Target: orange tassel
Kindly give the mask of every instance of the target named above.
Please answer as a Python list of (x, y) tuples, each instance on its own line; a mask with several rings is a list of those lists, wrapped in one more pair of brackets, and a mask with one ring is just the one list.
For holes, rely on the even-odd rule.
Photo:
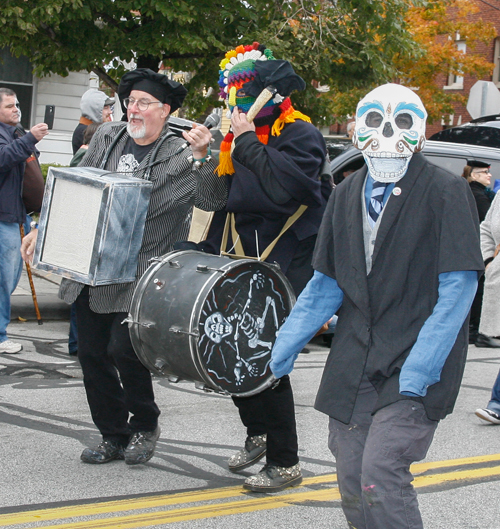
[[(282, 112), (279, 117), (274, 123), (270, 131), (268, 125), (256, 128), (256, 134), (259, 141), (265, 145), (268, 144), (270, 132), (275, 137), (280, 135), (286, 123), (292, 123), (299, 119), (306, 122), (311, 123), (311, 119), (301, 112), (294, 109), (289, 98), (286, 98), (280, 106)], [(219, 158), (219, 164), (215, 171), (219, 176), (226, 175), (231, 175), (235, 172), (231, 157), (231, 148), (234, 137), (233, 133), (229, 132), (221, 143)]]

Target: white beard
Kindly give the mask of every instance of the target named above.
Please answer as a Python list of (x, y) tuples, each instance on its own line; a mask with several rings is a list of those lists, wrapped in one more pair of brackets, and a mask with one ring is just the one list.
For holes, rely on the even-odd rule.
[[(146, 132), (146, 128), (144, 122), (145, 121), (142, 121), (142, 125), (138, 127), (132, 128), (132, 126), (130, 122), (127, 123), (127, 132), (131, 138), (136, 139), (140, 139), (145, 137)], [(133, 114), (130, 119), (134, 118)]]

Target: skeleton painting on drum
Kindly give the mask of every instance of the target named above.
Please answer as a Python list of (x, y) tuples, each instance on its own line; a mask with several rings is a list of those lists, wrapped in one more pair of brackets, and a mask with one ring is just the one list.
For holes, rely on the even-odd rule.
[(237, 396), (249, 396), (267, 388), (274, 380), (269, 366), (273, 344), (294, 303), (293, 289), (277, 267), (249, 259), (237, 260), (191, 251), (169, 253), (149, 268), (136, 289), (129, 319), (132, 342), (139, 357), (150, 370), (157, 374), (168, 376), (170, 380), (184, 379), (197, 381), (214, 390)]
[(271, 357), (271, 350), (281, 325), (288, 314), (288, 304), (282, 292), (277, 290), (274, 279), (270, 274), (265, 275), (251, 266), (249, 270), (237, 270), (220, 279), (219, 284), (215, 285), (204, 304), (199, 327), (205, 329), (199, 340), (198, 345), (201, 356), (205, 359), (207, 370), (217, 382), (223, 381), (236, 389), (244, 384), (245, 379), (249, 378), (258, 381), (269, 375), (269, 365)]

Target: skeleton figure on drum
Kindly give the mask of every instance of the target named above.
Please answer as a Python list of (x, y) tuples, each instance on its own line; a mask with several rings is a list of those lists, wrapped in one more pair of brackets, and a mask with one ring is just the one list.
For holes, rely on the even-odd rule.
[[(138, 69), (127, 73), (122, 77), (118, 90), (122, 108), (127, 114), (127, 122), (112, 122), (101, 124), (79, 166), (96, 167), (114, 172), (125, 171), (137, 178), (152, 180), (152, 189), (138, 261), (136, 280), (130, 283), (118, 283), (93, 287), (63, 278), (59, 296), (67, 302), (76, 304), (78, 333), (78, 356), (84, 376), (84, 383), (93, 420), (102, 435), (102, 442), (96, 447), (85, 449), (80, 458), (86, 463), (101, 464), (118, 459), (130, 464), (145, 463), (152, 457), (160, 434), (158, 419), (160, 412), (155, 402), (151, 374), (139, 360), (132, 346), (127, 325), (121, 324), (127, 317), (135, 287), (152, 258), (171, 252), (174, 242), (187, 238), (193, 206), (209, 211), (223, 207), (227, 197), (226, 183), (213, 174), (215, 168), (208, 151), (212, 135), (206, 127), (199, 126), (183, 133), (184, 140), (172, 133), (168, 125), (168, 116), (181, 106), (187, 92), (182, 85), (148, 69)], [(23, 242), (23, 257), (27, 260), (31, 258), (36, 235), (30, 234)], [(182, 148), (186, 140), (190, 148)]]
[[(249, 284), (249, 288), (243, 308), (235, 301), (229, 304), (227, 312), (223, 314), (218, 311), (209, 315), (204, 323), (205, 334), (216, 346), (223, 342), (230, 350), (234, 351), (235, 359), (233, 371), (236, 385), (241, 385), (247, 374), (251, 377), (262, 376), (267, 369), (270, 359), (270, 354), (274, 341), (266, 341), (260, 340), (265, 329), (268, 335), (271, 331), (276, 338), (279, 326), (275, 300), (269, 295), (265, 295), (265, 305), (263, 310), (257, 312), (258, 308), (252, 301), (256, 295), (253, 291), (263, 287), (265, 280), (264, 275), (258, 272), (252, 275)], [(227, 369), (229, 365), (233, 364), (233, 359), (224, 359), (225, 373), (216, 373), (221, 379), (228, 376)], [(252, 350), (258, 349), (245, 359), (240, 352), (240, 344)], [(269, 361), (260, 369), (254, 361), (269, 356)], [(213, 353), (213, 348), (206, 347), (205, 352), (208, 356), (208, 364)], [(269, 309), (271, 309), (271, 322), (267, 321)], [(223, 350), (219, 348), (220, 354), (224, 355)], [(203, 349), (203, 344), (201, 340), (199, 346)], [(245, 297), (244, 292), (240, 296)], [(269, 323), (272, 327), (270, 332)]]

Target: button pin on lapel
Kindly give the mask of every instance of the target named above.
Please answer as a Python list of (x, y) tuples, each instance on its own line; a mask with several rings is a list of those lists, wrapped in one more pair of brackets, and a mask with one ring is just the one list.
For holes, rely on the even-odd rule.
[(397, 187), (394, 187), (393, 191), (392, 192), (393, 195), (398, 196), (400, 195), (402, 191), (401, 188)]

